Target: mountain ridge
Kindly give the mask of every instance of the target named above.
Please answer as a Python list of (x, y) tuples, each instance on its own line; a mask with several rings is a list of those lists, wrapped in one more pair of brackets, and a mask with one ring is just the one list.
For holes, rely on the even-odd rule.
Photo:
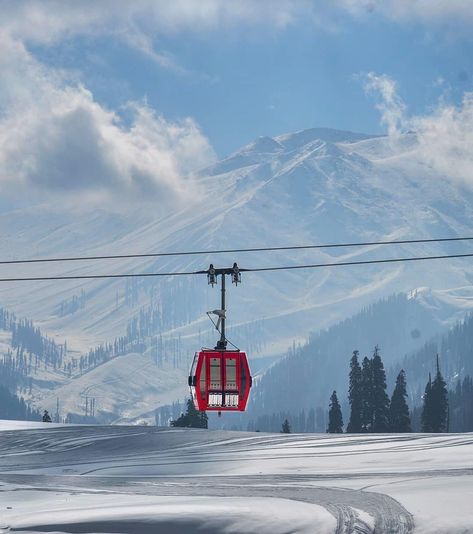
[[(101, 253), (202, 250), (416, 238), (449, 237), (468, 234), (473, 218), (473, 193), (439, 177), (424, 161), (417, 151), (415, 135), (407, 134), (396, 140), (383, 137), (324, 130), (326, 136), (346, 141), (316, 141), (322, 130), (313, 129), (280, 136), (268, 144), (276, 151), (255, 153), (244, 146), (237, 159), (223, 161), (200, 172), (196, 179), (205, 194), (186, 205), (169, 207), (167, 215), (151, 216), (143, 210), (137, 221), (131, 213), (60, 212), (49, 221), (44, 205), (37, 213), (31, 208), (27, 223), (20, 212), (0, 215), (4, 249), (13, 258), (82, 252)], [(464, 288), (471, 285), (473, 269), (464, 259), (427, 264), (397, 264), (259, 273), (243, 273), (242, 285), (228, 290), (229, 339), (242, 348), (253, 347), (252, 357), (281, 357), (292, 343), (306, 340), (310, 332), (329, 327), (377, 299), (427, 286), (437, 302), (443, 323), (451, 324), (473, 304)], [(215, 333), (204, 314), (218, 305), (218, 291), (207, 286), (205, 278), (109, 280), (27, 283), (0, 286), (0, 301), (20, 316), (33, 317), (44, 332), (61, 343), (66, 337), (70, 351), (80, 353), (124, 335), (129, 323), (149, 309), (160, 317), (142, 338), (149, 359), (159, 350), (181, 352), (179, 373), (184, 382), (188, 360), (197, 347), (215, 344)], [(259, 254), (255, 253), (131, 259), (57, 265), (35, 265), (34, 273), (84, 275), (96, 273), (193, 271), (205, 269), (212, 261), (216, 266), (237, 264), (251, 268), (452, 253), (464, 250), (462, 243), (432, 243), (410, 246), (306, 250)], [(84, 306), (69, 314), (60, 316), (61, 303), (76, 300), (84, 292)], [(19, 276), (32, 273), (31, 266), (4, 266), (3, 274)], [(156, 338), (163, 338), (162, 350), (154, 345)], [(177, 385), (167, 382), (170, 392)]]

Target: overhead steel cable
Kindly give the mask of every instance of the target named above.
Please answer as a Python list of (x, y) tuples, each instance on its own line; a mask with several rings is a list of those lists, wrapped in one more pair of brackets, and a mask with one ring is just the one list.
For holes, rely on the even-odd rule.
[(32, 281), (63, 280), (99, 279), (127, 278), (148, 277), (184, 276), (207, 273), (207, 271), (194, 271), (190, 272), (180, 272), (158, 273), (122, 273), (114, 274), (80, 275), (68, 275), (46, 276), (39, 276), (11, 278), (0, 278), (0, 282)]
[[(338, 262), (281, 266), (253, 268), (239, 268), (240, 272), (254, 272), (275, 271), (301, 269), (326, 268), (345, 266), (394, 263), (420, 261), (447, 259), (462, 258), (473, 257), (473, 253), (466, 253), (462, 254), (457, 254), (396, 258), (392, 258)], [(66, 280), (101, 279), (149, 277), (158, 277), (187, 276), (199, 274), (208, 274), (208, 270), (201, 270), (197, 271), (169, 272), (147, 273), (128, 273), (112, 274), (48, 276), (22, 277), (0, 278), (0, 282), (41, 281)]]
[(400, 258), (393, 258), (369, 260), (364, 260), (328, 263), (285, 266), (277, 267), (247, 268), (249, 269), (242, 268), (238, 269), (242, 272), (248, 271), (253, 272), (274, 271), (281, 270), (304, 269), (330, 267), (375, 264), (380, 264), (402, 262), (422, 261), (443, 259), (458, 258), (473, 257), (473, 253), (467, 253), (463, 254), (440, 255), (432, 256), (424, 256)]
[(473, 236), (471, 237), (433, 238), (425, 239), (388, 240), (342, 243), (319, 244), (286, 246), (242, 248), (214, 250), (204, 250), (172, 252), (141, 253), (133, 254), (101, 255), (66, 257), (38, 258), (14, 260), (0, 260), (0, 265), (21, 264), (56, 262), (81, 261), (88, 261), (114, 259), (126, 259), (199, 255), (210, 255), (232, 253), (262, 252), (321, 249), (376, 246), (377, 245), (393, 245), (410, 244), (433, 243), (464, 241), (473, 241)]

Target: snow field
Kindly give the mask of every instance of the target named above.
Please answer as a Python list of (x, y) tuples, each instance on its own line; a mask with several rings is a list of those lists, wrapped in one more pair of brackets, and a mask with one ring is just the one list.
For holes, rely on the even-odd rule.
[(1, 504), (12, 508), (1, 512), (0, 533), (8, 532), (12, 529), (24, 533), (32, 531), (79, 532), (132, 532), (136, 534), (158, 532), (169, 534), (181, 532), (228, 533), (258, 532), (262, 534), (282, 534), (290, 532), (330, 534), (336, 526), (335, 518), (321, 506), (275, 498), (215, 497), (200, 497), (196, 496), (176, 497), (117, 495), (98, 493), (57, 493), (52, 495), (46, 491), (36, 490), (11, 492)]
[(20, 532), (144, 533), (151, 532), (266, 533), (351, 532), (442, 533), (473, 532), (473, 511), (471, 505), (473, 494), (473, 434), (411, 435), (291, 435), (147, 427), (58, 425), (0, 422), (0, 525), (5, 533), (14, 530)]

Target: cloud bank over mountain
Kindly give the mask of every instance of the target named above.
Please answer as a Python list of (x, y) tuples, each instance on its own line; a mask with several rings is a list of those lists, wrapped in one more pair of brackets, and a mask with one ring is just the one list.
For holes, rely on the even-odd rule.
[(378, 95), (379, 99), (376, 105), (381, 114), (381, 121), (387, 128), (390, 139), (395, 143), (401, 132), (411, 131), (416, 134), (417, 142), (415, 157), (434, 170), (443, 178), (457, 181), (473, 189), (473, 155), (471, 149), (473, 145), (473, 92), (465, 92), (461, 106), (456, 106), (440, 101), (435, 109), (428, 114), (422, 115), (409, 115), (405, 104), (399, 95), (396, 81), (384, 74), (368, 73), (365, 78), (365, 88), (368, 93), (374, 93)]
[(0, 186), (4, 194), (16, 195), (69, 194), (84, 194), (88, 201), (114, 202), (121, 197), (128, 201), (157, 200), (164, 205), (194, 198), (198, 192), (191, 172), (213, 161), (214, 153), (208, 141), (192, 118), (175, 121), (169, 121), (142, 102), (128, 103), (124, 109), (116, 111), (108, 109), (95, 100), (93, 94), (68, 73), (45, 67), (32, 56), (22, 43), (2, 35), (1, 42), (0, 68), (5, 75), (0, 84), (0, 104), (2, 111), (0, 118)]
[[(49, 65), (39, 59), (34, 46), (48, 47), (80, 37), (95, 38), (107, 36), (143, 53), (162, 67), (184, 75), (186, 71), (173, 56), (161, 49), (155, 37), (210, 33), (215, 30), (255, 27), (281, 31), (290, 26), (315, 22), (318, 31), (323, 31), (320, 23), (338, 11), (358, 18), (362, 13), (373, 13), (402, 22), (408, 19), (436, 23), (445, 17), (459, 25), (473, 17), (473, 8), (468, 2), (440, 0), (436, 2), (395, 0), (389, 1), (345, 0), (292, 2), (288, 0), (231, 3), (218, 0), (185, 1), (115, 0), (73, 2), (25, 0), (2, 2), (0, 6), (0, 154), (0, 187), (4, 197), (41, 201), (53, 196), (83, 198), (89, 202), (115, 205), (120, 198), (126, 198), (127, 203), (146, 200), (168, 206), (195, 199), (202, 193), (193, 178), (193, 173), (214, 161), (216, 156), (210, 142), (195, 119), (185, 114), (170, 120), (143, 100), (122, 102), (122, 106), (108, 106), (97, 99), (82, 72)], [(472, 142), (473, 93), (465, 92), (462, 104), (458, 106), (441, 103), (429, 115), (409, 116), (405, 105), (398, 95), (396, 84), (391, 77), (368, 74), (367, 88), (382, 95), (377, 104), (390, 137), (394, 138), (399, 131), (415, 130), (426, 161), (446, 177), (470, 184), (473, 166), (469, 148)]]

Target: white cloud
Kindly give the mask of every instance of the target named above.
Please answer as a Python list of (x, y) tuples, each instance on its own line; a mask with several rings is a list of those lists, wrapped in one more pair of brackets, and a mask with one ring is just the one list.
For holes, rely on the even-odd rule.
[(396, 135), (400, 133), (402, 125), (405, 120), (405, 106), (398, 94), (396, 82), (391, 78), (385, 75), (378, 75), (371, 72), (366, 75), (365, 90), (370, 93), (374, 92), (379, 94), (382, 99), (375, 105), (381, 114), (382, 119), (382, 123), (386, 125), (390, 136)]
[(441, 100), (436, 109), (429, 114), (410, 116), (406, 113), (406, 107), (398, 94), (395, 81), (385, 75), (378, 75), (371, 73), (367, 76), (365, 87), (368, 91), (376, 91), (381, 99), (377, 107), (380, 111), (382, 124), (387, 125), (388, 134), (394, 144), (398, 142), (401, 131), (410, 131), (415, 132), (417, 143), (409, 157), (414, 157), (430, 167), (443, 177), (473, 188), (473, 92), (465, 92), (462, 103), (457, 106), (445, 103)]
[(174, 34), (180, 32), (200, 32), (219, 27), (229, 27), (240, 24), (255, 25), (263, 24), (278, 27), (284, 27), (293, 22), (311, 7), (310, 0), (300, 0), (296, 3), (289, 0), (238, 0), (238, 2), (229, 2), (225, 0), (114, 0), (46, 0), (3, 0), (0, 4), (0, 18), (3, 28), (13, 37), (23, 40), (49, 43), (76, 35), (88, 35), (110, 33), (127, 38), (131, 34), (146, 34), (150, 36), (159, 33)]
[[(462, 26), (473, 22), (473, 2), (469, 0), (242, 0), (235, 1), (219, 0), (57, 0), (1, 0), (0, 5), (0, 24), (3, 30), (19, 40), (46, 43), (52, 43), (79, 35), (98, 35), (111, 34), (128, 42), (150, 56), (150, 44), (155, 36), (162, 34), (173, 35), (180, 33), (204, 33), (215, 29), (249, 26), (282, 28), (305, 21), (310, 21), (319, 27), (332, 28), (338, 13), (343, 12), (355, 16), (378, 14), (386, 18), (402, 22), (419, 21), (425, 23), (444, 24), (449, 21)], [(165, 65), (169, 63), (169, 57), (155, 52), (157, 61)]]
[(209, 142), (191, 118), (170, 122), (143, 103), (129, 103), (127, 109), (128, 121), (123, 121), (120, 114), (99, 104), (77, 74), (47, 67), (36, 60), (28, 49), (31, 44), (53, 45), (78, 36), (111, 36), (140, 51), (160, 66), (184, 75), (190, 74), (172, 55), (155, 49), (156, 36), (175, 33), (204, 32), (216, 28), (264, 24), (276, 28), (284, 27), (292, 22), (306, 2), (302, 0), (297, 6), (289, 0), (281, 0), (275, 4), (273, 0), (226, 2), (219, 0), (99, 0), (3, 0), (0, 5), (0, 193), (11, 198), (29, 196), (33, 202), (52, 196), (56, 199), (83, 198), (111, 206), (120, 199), (157, 201), (159, 205), (174, 205), (181, 200), (197, 199), (199, 192), (191, 172), (212, 162), (216, 157)]
[(440, 105), (433, 114), (429, 115), (413, 117), (409, 120), (409, 125), (417, 134), (419, 145), (419, 151), (425, 162), (431, 166), (442, 175), (458, 181), (473, 188), (473, 92), (465, 93), (461, 106), (445, 105)]
[(473, 20), (473, 2), (469, 0), (258, 0), (133, 0), (1, 0), (0, 5), (0, 31), (24, 43), (54, 44), (78, 36), (111, 36), (138, 50), (162, 67), (184, 75), (192, 74), (169, 53), (155, 48), (160, 35), (194, 34), (199, 33), (206, 34), (214, 30), (247, 27), (282, 29), (292, 25), (310, 23), (319, 30), (332, 31), (340, 27), (340, 12), (356, 17), (376, 13), (386, 18), (402, 22), (418, 21), (429, 24), (440, 24), (453, 23), (450, 28), (469, 26)]
[(38, 195), (85, 196), (103, 203), (115, 203), (121, 199), (158, 201), (162, 206), (197, 197), (198, 192), (191, 172), (213, 161), (214, 153), (209, 143), (194, 121), (188, 118), (178, 122), (170, 122), (143, 103), (129, 103), (127, 111), (131, 118), (126, 123), (114, 112), (98, 104), (87, 89), (71, 82), (66, 73), (46, 68), (36, 61), (19, 42), (4, 36), (0, 40), (0, 69), (4, 74), (0, 87), (0, 186), (3, 194), (20, 195), (33, 191)]
[[(217, 29), (247, 26), (282, 28), (306, 20), (320, 23), (338, 9), (356, 16), (363, 12), (376, 12), (399, 21), (410, 18), (432, 21), (447, 17), (463, 21), (472, 19), (473, 3), (455, 0), (333, 0), (240, 0), (234, 3), (223, 0), (28, 0), (3, 0), (0, 4), (0, 185), (3, 194), (14, 191), (53, 192), (64, 195), (71, 191), (102, 199), (110, 197), (179, 199), (194, 195), (193, 170), (215, 158), (210, 144), (191, 118), (171, 123), (143, 103), (128, 105), (129, 121), (124, 122), (118, 113), (98, 104), (91, 93), (73, 73), (47, 68), (36, 60), (27, 49), (30, 43), (53, 44), (75, 36), (112, 36), (139, 50), (161, 66), (181, 74), (189, 74), (170, 54), (155, 50), (155, 36), (206, 32)], [(406, 119), (404, 106), (397, 94), (395, 82), (386, 77), (370, 74), (367, 80), (367, 89), (382, 94), (378, 107), (391, 136), (414, 124), (419, 131), (436, 130), (426, 119)], [(461, 109), (441, 108), (432, 119), (440, 130), (440, 122), (452, 121), (460, 130), (461, 121), (467, 114), (472, 100), (467, 97)], [(440, 156), (436, 164), (441, 166)]]

